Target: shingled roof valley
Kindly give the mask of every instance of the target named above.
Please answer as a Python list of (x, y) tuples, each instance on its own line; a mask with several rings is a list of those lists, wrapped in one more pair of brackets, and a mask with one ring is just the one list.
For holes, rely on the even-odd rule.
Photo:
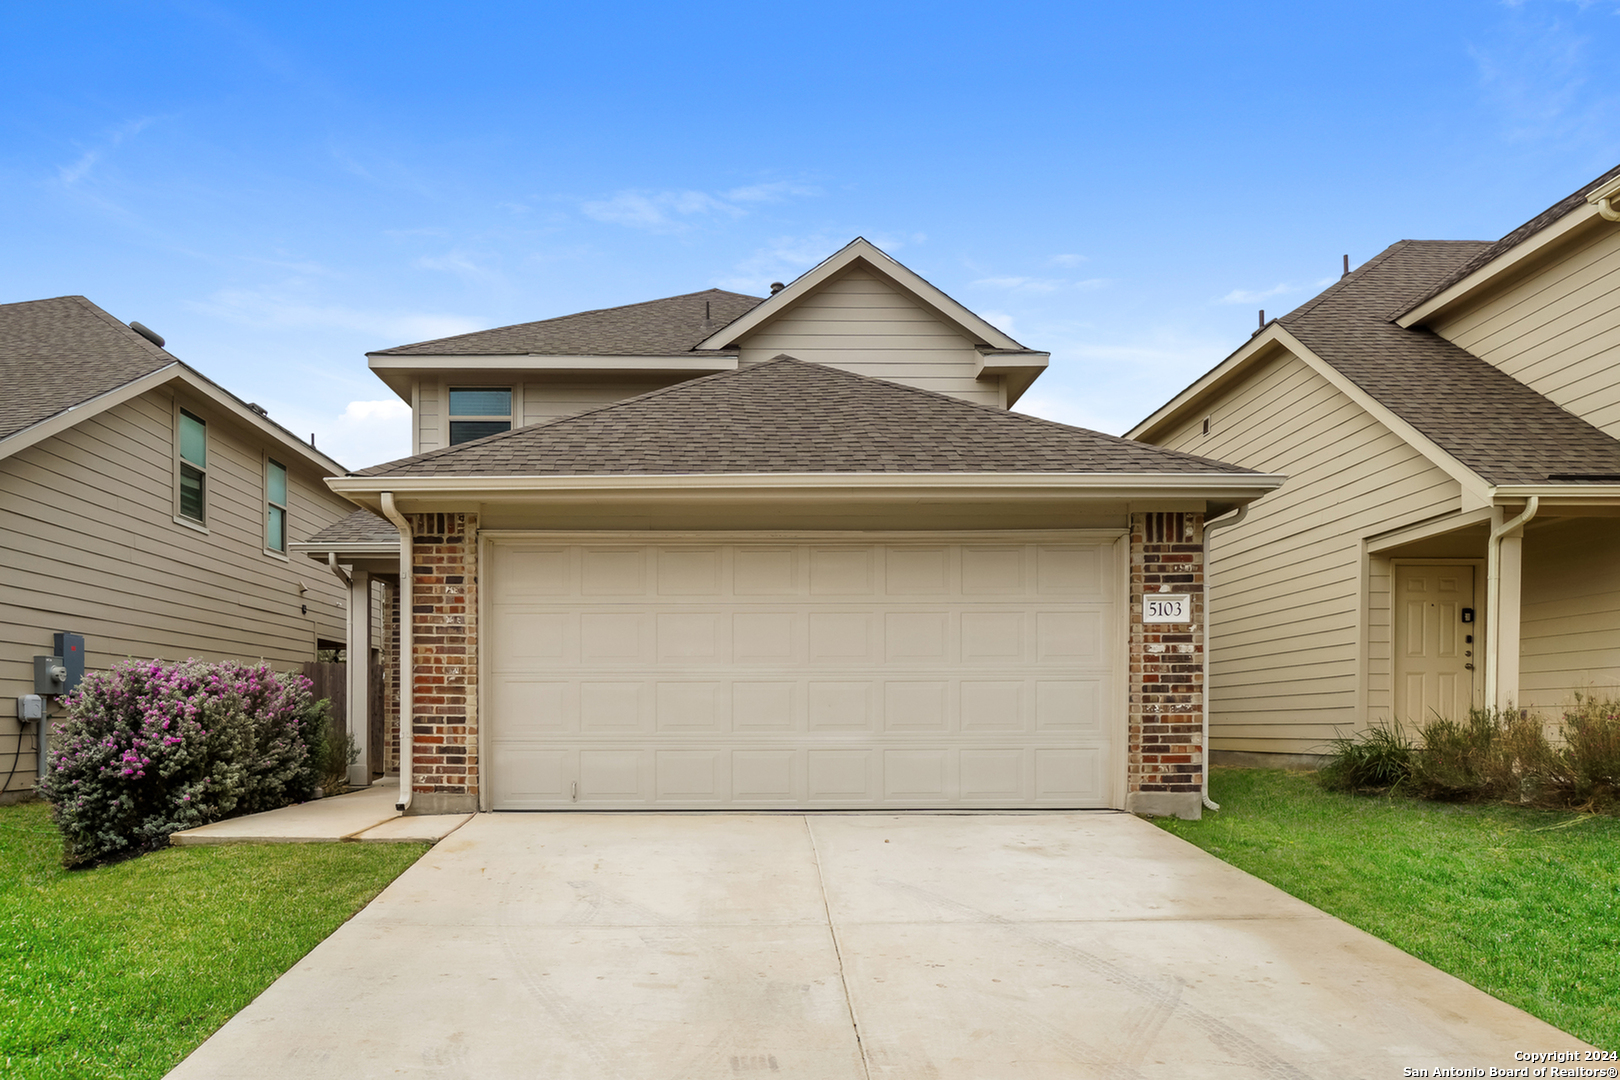
[(724, 350), (694, 350), (694, 346), (764, 301), (760, 298), (716, 289), (704, 291), (404, 345), (373, 352), (367, 356), (567, 355), (624, 356), (713, 355)]
[(0, 305), (0, 385), (7, 389), (0, 397), (0, 440), (178, 361), (175, 357), (82, 296), (65, 296)]
[(1521, 484), (1576, 477), (1598, 479), (1620, 476), (1620, 442), (1487, 362), (1426, 329), (1403, 329), (1391, 321), (1410, 301), (1496, 245), (1484, 242), (1408, 241), (1397, 242), (1351, 274), (1277, 321), (1315, 354), (1490, 484)]
[(642, 475), (784, 473), (1023, 473), (1246, 474), (1251, 470), (782, 356), (768, 362), (681, 383), (583, 413), (363, 470), (358, 476)]

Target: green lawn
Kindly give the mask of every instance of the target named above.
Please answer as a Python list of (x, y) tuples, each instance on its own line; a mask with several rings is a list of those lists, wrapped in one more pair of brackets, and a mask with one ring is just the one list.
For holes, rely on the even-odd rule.
[(1244, 870), (1600, 1048), (1620, 1050), (1620, 820), (1561, 812), (1526, 811), (1502, 806), (1441, 804), (1398, 797), (1350, 796), (1322, 791), (1309, 775), (1272, 770), (1215, 768), (1211, 775), (1211, 795), (1223, 808), (1198, 822), (1159, 819), (1160, 826)]
[(43, 803), (0, 808), (0, 1070), (6, 1077), (159, 1078), (385, 887), (428, 848), (421, 844), (243, 845), (168, 849), (108, 867), (70, 872), (60, 868), (61, 844)]

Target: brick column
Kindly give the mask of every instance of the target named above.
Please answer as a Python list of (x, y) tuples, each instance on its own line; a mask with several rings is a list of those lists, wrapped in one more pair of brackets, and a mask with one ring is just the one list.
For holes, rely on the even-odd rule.
[(413, 813), (463, 813), (477, 810), (479, 775), (477, 741), (477, 514), (412, 514), (414, 594), (411, 599), (413, 646)]
[[(1131, 593), (1129, 716), (1126, 809), (1140, 814), (1196, 819), (1201, 815), (1204, 750), (1202, 743), (1202, 709), (1205, 689), (1204, 634), (1205, 608), (1203, 514), (1155, 512), (1131, 514)], [(1176, 624), (1143, 624), (1143, 595), (1161, 593), (1189, 596), (1192, 622)]]

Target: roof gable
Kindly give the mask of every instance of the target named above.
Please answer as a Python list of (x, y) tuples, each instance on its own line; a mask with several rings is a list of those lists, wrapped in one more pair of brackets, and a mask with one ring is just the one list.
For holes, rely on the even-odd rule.
[(5, 439), (33, 425), (174, 363), (178, 359), (80, 295), (0, 305), (0, 384), (8, 388), (0, 398), (0, 439)]
[(709, 290), (409, 344), (372, 352), (367, 356), (487, 356), (520, 355), (574, 356), (652, 356), (685, 354), (696, 350), (702, 340), (763, 302), (760, 298), (714, 288)]
[(783, 356), (771, 361), (677, 385), (580, 414), (368, 469), (356, 475), (372, 477), (872, 473), (1094, 473), (1204, 475), (1252, 474), (1250, 470)]
[(981, 343), (996, 349), (1024, 351), (1023, 346), (865, 239), (858, 237), (848, 245), (732, 322), (718, 329), (698, 343), (700, 348), (717, 349), (735, 345), (852, 266), (863, 265), (918, 301), (921, 305), (955, 328), (971, 343)]

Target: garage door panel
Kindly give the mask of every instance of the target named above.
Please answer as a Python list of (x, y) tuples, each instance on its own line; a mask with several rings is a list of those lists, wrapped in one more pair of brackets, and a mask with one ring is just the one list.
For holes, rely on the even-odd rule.
[(941, 596), (948, 594), (951, 569), (951, 549), (946, 546), (914, 547), (895, 546), (887, 548), (884, 561), (884, 594), (891, 596), (903, 597), (932, 595)]
[(1114, 620), (1119, 583), (1109, 541), (1046, 544), (986, 542), (692, 543), (654, 540), (648, 544), (493, 542), (486, 617), (489, 780), (497, 808), (1041, 806), (1107, 806), (1109, 747), (1119, 728)]
[(812, 547), (810, 551), (810, 593), (814, 596), (870, 596), (873, 592), (873, 572), (874, 552), (871, 546)]

